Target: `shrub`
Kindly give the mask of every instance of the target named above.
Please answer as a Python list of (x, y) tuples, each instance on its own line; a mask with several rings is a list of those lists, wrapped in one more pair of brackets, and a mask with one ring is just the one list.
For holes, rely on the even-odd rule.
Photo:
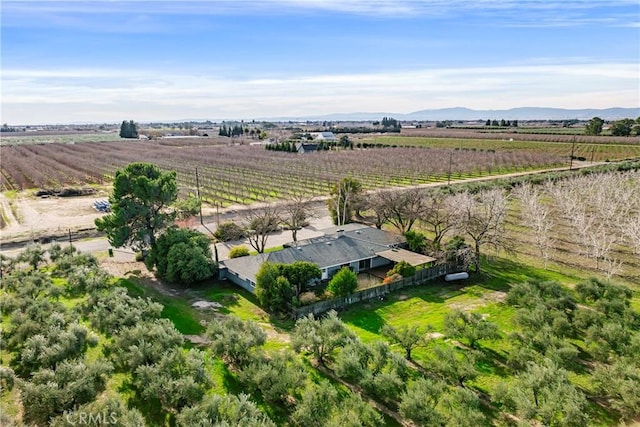
[(230, 249), (229, 256), (231, 258), (236, 258), (246, 256), (250, 255), (249, 254), (249, 250), (246, 246), (242, 245), (238, 246), (235, 246)]
[(427, 240), (424, 234), (412, 230), (408, 230), (410, 231), (405, 232), (405, 237), (409, 246), (410, 250), (417, 253), (425, 253), (427, 246)]
[(336, 273), (330, 281), (327, 287), (327, 291), (334, 296), (345, 296), (352, 293), (356, 290), (357, 286), (357, 278), (356, 274), (347, 267), (344, 267)]
[(405, 261), (399, 261), (394, 267), (394, 268), (387, 273), (388, 277), (395, 275), (393, 274), (398, 274), (404, 277), (410, 277), (416, 274), (416, 267), (412, 265)]
[(291, 310), (292, 304), (292, 300), (295, 295), (294, 289), (283, 274), (284, 265), (265, 262), (262, 265), (256, 275), (256, 284), (255, 293), (260, 304), (265, 310), (276, 313), (287, 313)]
[(203, 234), (194, 230), (171, 227), (163, 235), (158, 238), (156, 246), (150, 251), (149, 256), (144, 260), (149, 270), (155, 266), (158, 276), (169, 281), (187, 285), (210, 278), (213, 274), (216, 265), (212, 260), (211, 250), (209, 244), (209, 239)]
[(319, 279), (322, 273), (319, 267), (314, 263), (303, 261), (297, 261), (291, 264), (271, 263), (267, 262), (262, 265), (256, 276), (256, 286), (255, 293), (262, 306), (268, 311), (285, 314), (290, 312), (292, 307), (300, 304), (299, 296), (305, 286), (313, 280)]
[(402, 279), (402, 277), (400, 274), (396, 273), (389, 275), (384, 279), (382, 283), (385, 284), (391, 283)]
[(246, 237), (246, 231), (241, 227), (233, 222), (229, 221), (220, 224), (214, 234), (215, 238), (223, 242), (239, 240)]

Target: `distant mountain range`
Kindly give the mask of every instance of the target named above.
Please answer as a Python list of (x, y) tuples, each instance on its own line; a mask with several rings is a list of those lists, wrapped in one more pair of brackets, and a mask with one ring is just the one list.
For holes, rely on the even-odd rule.
[(640, 108), (577, 109), (569, 109), (534, 107), (524, 107), (501, 110), (477, 110), (461, 107), (456, 108), (434, 109), (427, 109), (409, 113), (371, 112), (336, 113), (316, 116), (276, 117), (256, 119), (266, 121), (359, 121), (380, 120), (384, 117), (392, 117), (398, 120), (418, 120), (425, 121), (460, 120), (470, 121), (475, 120), (499, 119), (512, 120), (567, 120), (572, 119), (587, 120), (597, 116), (605, 120), (613, 120), (625, 118), (635, 118), (640, 117)]

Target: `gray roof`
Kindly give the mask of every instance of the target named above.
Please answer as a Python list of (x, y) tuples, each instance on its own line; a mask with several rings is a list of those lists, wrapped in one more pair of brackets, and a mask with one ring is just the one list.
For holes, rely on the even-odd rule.
[(336, 139), (336, 137), (333, 132), (319, 132), (317, 136), (321, 139)]
[(406, 241), (402, 236), (397, 236), (392, 233), (359, 224), (350, 224), (340, 227), (334, 227), (325, 230), (325, 236), (300, 241), (294, 246), (286, 247), (282, 250), (273, 252), (231, 259), (222, 261), (223, 265), (240, 276), (255, 282), (255, 277), (261, 265), (266, 262), (289, 264), (298, 261), (306, 261), (315, 263), (321, 268), (336, 266), (365, 259), (375, 258), (377, 253), (387, 250)]
[(404, 236), (387, 231), (374, 228), (361, 224), (347, 224), (338, 228), (334, 227), (325, 231), (325, 235), (342, 235), (352, 239), (362, 241), (368, 243), (373, 243), (390, 247), (401, 245), (407, 242)]
[(317, 151), (319, 146), (319, 144), (315, 143), (307, 143), (299, 142), (301, 143), (296, 143), (296, 148), (298, 151), (302, 148), (305, 151)]

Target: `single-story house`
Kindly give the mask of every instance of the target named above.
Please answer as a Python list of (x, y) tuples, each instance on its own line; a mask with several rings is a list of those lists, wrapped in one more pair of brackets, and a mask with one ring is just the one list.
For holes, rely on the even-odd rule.
[(288, 244), (282, 250), (273, 252), (236, 258), (222, 261), (220, 270), (221, 276), (253, 293), (255, 289), (256, 275), (261, 266), (265, 262), (289, 264), (298, 261), (306, 261), (316, 263), (322, 271), (322, 280), (330, 279), (335, 273), (343, 267), (348, 267), (357, 273), (403, 260), (414, 265), (427, 265), (436, 259), (406, 250), (406, 240), (403, 236), (399, 235), (360, 224), (348, 224), (343, 226), (326, 229), (323, 236)]
[(295, 144), (296, 149), (298, 153), (305, 153), (318, 151), (319, 144), (315, 143), (307, 143), (299, 142)]

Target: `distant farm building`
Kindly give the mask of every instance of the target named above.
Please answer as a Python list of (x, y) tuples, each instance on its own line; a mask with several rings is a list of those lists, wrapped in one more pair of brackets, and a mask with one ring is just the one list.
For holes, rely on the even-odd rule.
[(333, 132), (319, 132), (315, 134), (315, 138), (314, 139), (318, 141), (337, 141), (337, 139)]
[(313, 143), (306, 143), (300, 142), (295, 144), (297, 152), (300, 153), (305, 153), (318, 151), (319, 148), (319, 144)]

